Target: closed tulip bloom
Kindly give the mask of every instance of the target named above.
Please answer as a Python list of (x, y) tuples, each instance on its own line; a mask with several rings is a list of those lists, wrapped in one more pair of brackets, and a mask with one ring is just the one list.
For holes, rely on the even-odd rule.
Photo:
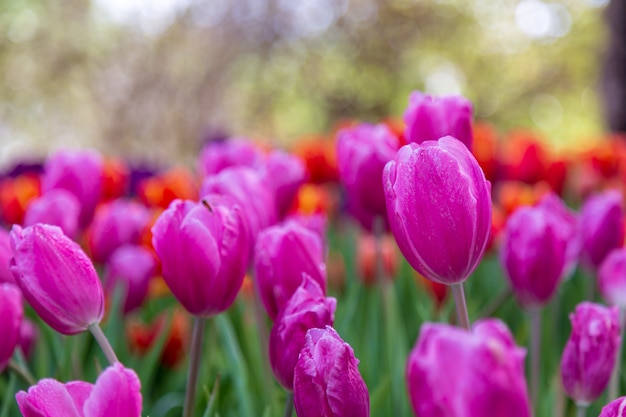
[(106, 289), (111, 292), (117, 287), (121, 287), (124, 295), (123, 312), (127, 313), (141, 306), (148, 294), (150, 280), (156, 273), (156, 260), (151, 251), (141, 246), (135, 245), (125, 245), (120, 247), (112, 254), (107, 263), (105, 278), (106, 285)]
[(568, 242), (563, 234), (558, 230), (562, 225), (560, 220), (550, 211), (538, 206), (534, 207), (525, 206), (516, 210), (507, 221), (500, 249), (500, 260), (505, 273), (511, 284), (514, 294), (521, 305), (526, 308), (537, 307), (543, 305), (551, 299), (565, 274), (567, 259)]
[(12, 252), (10, 242), (9, 232), (4, 229), (5, 228), (0, 227), (0, 283), (8, 282), (9, 283), (16, 283), (12, 273), (10, 269), (10, 261), (12, 257)]
[(98, 208), (95, 215), (89, 231), (88, 241), (94, 261), (103, 263), (106, 262), (116, 249), (125, 244), (136, 244), (140, 243), (140, 237), (141, 233), (148, 223), (150, 219), (150, 213), (146, 207), (136, 202), (123, 199), (119, 199)]
[(27, 359), (31, 357), (31, 355), (39, 337), (39, 331), (37, 325), (25, 316), (20, 327), (19, 345), (24, 355)]
[(612, 401), (604, 407), (603, 407), (599, 417), (626, 417), (626, 397), (621, 397)]
[(308, 174), (306, 167), (302, 159), (294, 155), (292, 155), (280, 150), (275, 150), (268, 155), (263, 168), (261, 171), (264, 182), (266, 182), (274, 192), (276, 208), (278, 213), (281, 217), (285, 215), (289, 209), (301, 185), (306, 181)]
[(29, 204), (26, 211), (24, 221), (24, 226), (30, 226), (39, 223), (52, 225), (60, 227), (69, 238), (75, 238), (79, 228), (79, 218), (81, 210), (81, 205), (77, 198), (70, 192), (62, 189), (54, 189), (47, 192), (43, 195)]
[(44, 194), (53, 189), (63, 189), (73, 194), (81, 204), (81, 211), (79, 219), (79, 225), (84, 228), (90, 223), (102, 192), (103, 173), (104, 161), (100, 154), (93, 150), (81, 151), (62, 150), (55, 153), (47, 159), (42, 180), (42, 190)]
[(504, 323), (496, 319), (485, 319), (475, 323), (471, 333), (459, 328), (444, 324), (425, 323), (422, 327), (416, 344), (409, 356), (406, 367), (409, 396), (415, 414), (421, 417), (438, 417), (443, 416), (466, 417), (527, 417), (531, 415), (524, 373), (525, 350), (516, 346), (514, 339)]
[(199, 203), (189, 201), (175, 200), (166, 211), (161, 214), (152, 229), (153, 236), (152, 241), (155, 250), (161, 262), (163, 278), (178, 301), (193, 315), (200, 317), (210, 317), (226, 310), (233, 302), (243, 281), (249, 256), (249, 248), (248, 233), (242, 211), (234, 201), (226, 196), (208, 195)]
[(16, 394), (16, 398), (20, 411), (24, 417), (103, 417), (107, 416), (126, 417), (141, 417), (142, 400), (140, 389), (140, 382), (135, 372), (117, 363), (105, 369), (94, 384), (81, 381), (74, 381), (64, 384), (53, 379), (42, 379), (37, 385), (29, 387), (28, 392), (21, 391)]
[(599, 397), (607, 386), (613, 370), (620, 341), (619, 310), (615, 307), (608, 307), (588, 302), (582, 302), (570, 316), (572, 331), (564, 350), (561, 361), (561, 375), (564, 389), (567, 394), (579, 404), (588, 405)]
[(617, 306), (621, 308), (626, 308), (626, 248), (620, 248), (612, 250), (602, 263), (598, 272), (598, 286), (603, 297), (609, 304)]
[(340, 178), (347, 192), (348, 206), (351, 213), (361, 224), (365, 229), (371, 229), (373, 219), (378, 216), (386, 218), (386, 208), (382, 177), (382, 173), (386, 163), (394, 158), (399, 146), (398, 138), (384, 124), (374, 125), (362, 124), (339, 131), (337, 139), (337, 155)]
[(326, 240), (327, 226), (328, 221), (326, 215), (322, 214), (294, 214), (289, 216), (285, 219), (285, 223), (290, 222), (295, 222), (308, 229), (309, 230), (314, 232), (324, 241)]
[(305, 275), (303, 281), (278, 316), (271, 331), (269, 342), (269, 351), (270, 361), (275, 377), (285, 389), (292, 391), (294, 371), (300, 352), (304, 345), (306, 332), (312, 328), (322, 328), (333, 325), (336, 302), (334, 298), (327, 298), (318, 283)]
[(601, 263), (611, 250), (623, 246), (624, 240), (624, 214), (622, 196), (620, 192), (614, 190), (610, 190), (595, 195), (586, 200), (581, 209), (582, 257), (583, 262), (590, 268), (594, 269), (598, 268)]
[(203, 177), (216, 174), (227, 168), (235, 166), (243, 166), (253, 168), (257, 168), (262, 165), (264, 157), (262, 150), (250, 140), (245, 138), (233, 138), (229, 140), (209, 142), (202, 150), (199, 159), (199, 171)]
[(326, 292), (326, 270), (324, 262), (324, 249), (322, 241), (317, 234), (292, 221), (284, 224), (270, 227), (260, 233), (256, 243), (254, 254), (254, 275), (258, 293), (270, 318), (274, 320), (302, 282), (303, 272), (311, 277), (321, 288), (324, 293)]
[(449, 285), (464, 282), (477, 267), (485, 252), (491, 227), (491, 203), (490, 186), (476, 160), (461, 142), (451, 137), (445, 137), (435, 141), (427, 141), (419, 145), (414, 143), (401, 147), (394, 160), (386, 164), (383, 174), (388, 214), (391, 229), (402, 253), (412, 267), (429, 280)]
[(104, 298), (101, 283), (91, 261), (78, 245), (64, 234), (61, 229), (55, 226), (37, 224), (23, 229), (15, 224), (10, 234), (13, 253), (13, 262), (11, 268), (17, 283), (26, 299), (41, 318), (51, 327), (62, 334), (71, 335), (87, 330), (89, 325), (99, 323), (104, 313)]
[(19, 342), (20, 336), (20, 330), (23, 319), (23, 313), (22, 296), (18, 287), (13, 284), (7, 283), (0, 283), (0, 334), (3, 336), (0, 340), (0, 373), (4, 370), (12, 355), (15, 348)]
[(304, 346), (302, 349), (295, 368), (293, 390), (295, 408), (298, 417), (368, 417), (370, 413), (369, 406), (369, 395), (367, 387), (360, 374), (358, 367), (359, 361), (355, 358), (353, 350), (349, 344), (343, 341), (332, 327), (327, 326), (323, 329), (311, 329), (306, 333)]
[(415, 90), (409, 97), (409, 104), (404, 114), (404, 120), (406, 124), (405, 135), (408, 142), (420, 143), (430, 140), (436, 140), (444, 136), (452, 136), (460, 140), (471, 151), (473, 142), (472, 123), (472, 103), (462, 96), (443, 96), (439, 97), (425, 94)]

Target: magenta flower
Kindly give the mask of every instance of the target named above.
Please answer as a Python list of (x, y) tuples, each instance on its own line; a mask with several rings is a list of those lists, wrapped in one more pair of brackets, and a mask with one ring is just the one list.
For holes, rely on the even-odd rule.
[(83, 381), (74, 381), (64, 384), (52, 379), (43, 379), (36, 385), (29, 388), (28, 392), (21, 391), (16, 394), (16, 398), (20, 411), (24, 417), (107, 417), (141, 417), (142, 400), (140, 389), (140, 382), (135, 372), (116, 363), (103, 371), (94, 385)]
[(18, 287), (13, 284), (7, 283), (0, 283), (0, 335), (3, 335), (0, 339), (0, 373), (4, 370), (12, 355), (15, 348), (19, 342), (20, 334), (20, 330), (23, 318), (23, 313), (22, 296)]
[(259, 234), (256, 244), (254, 255), (254, 275), (258, 293), (270, 318), (274, 320), (302, 282), (303, 273), (311, 277), (321, 288), (324, 293), (326, 292), (326, 274), (323, 244), (318, 235), (294, 222), (269, 227)]
[(12, 257), (12, 252), (10, 242), (9, 234), (4, 228), (0, 227), (0, 283), (8, 282), (9, 283), (16, 283), (12, 273), (10, 269), (10, 261)]
[(32, 321), (24, 316), (20, 328), (19, 345), (25, 357), (28, 359), (31, 355), (39, 337), (39, 331), (37, 325)]
[(362, 124), (353, 127), (340, 130), (337, 139), (337, 155), (340, 178), (347, 192), (348, 206), (351, 213), (361, 224), (364, 228), (371, 230), (374, 217), (380, 216), (386, 219), (386, 208), (382, 174), (385, 164), (394, 158), (399, 147), (398, 139), (385, 124), (374, 125)]
[(47, 192), (43, 195), (29, 204), (25, 214), (24, 222), (24, 226), (30, 226), (37, 223), (41, 223), (60, 227), (69, 238), (74, 239), (79, 229), (79, 218), (81, 210), (81, 205), (77, 198), (71, 192), (61, 189), (54, 189)]
[(527, 417), (531, 415), (524, 371), (525, 350), (516, 346), (514, 339), (505, 324), (496, 319), (485, 319), (475, 323), (471, 333), (459, 328), (444, 324), (425, 323), (422, 327), (416, 344), (409, 356), (406, 367), (409, 396), (414, 412), (421, 417), (459, 416), (476, 417)]
[(327, 326), (323, 329), (312, 328), (306, 333), (305, 342), (295, 367), (293, 388), (294, 404), (298, 417), (368, 417), (370, 412), (369, 407), (369, 395), (367, 387), (360, 374), (358, 368), (359, 361), (355, 358), (353, 350), (349, 344), (343, 341), (332, 327)]
[(610, 190), (595, 195), (586, 200), (581, 209), (582, 259), (586, 266), (596, 270), (611, 250), (623, 246), (624, 240), (624, 218), (623, 199), (621, 193), (615, 190)]
[(106, 262), (116, 249), (125, 244), (139, 244), (141, 233), (148, 223), (150, 219), (150, 213), (146, 207), (136, 202), (124, 199), (119, 199), (98, 208), (94, 217), (93, 221), (89, 230), (88, 238), (93, 260), (102, 263)]
[(490, 185), (474, 157), (461, 142), (451, 137), (445, 137), (435, 141), (426, 141), (420, 145), (412, 143), (401, 148), (394, 159), (387, 164), (383, 173), (388, 214), (391, 229), (401, 251), (411, 266), (429, 280), (445, 284), (462, 283), (476, 268), (484, 255), (491, 227), (491, 206)]
[(270, 361), (275, 377), (286, 390), (293, 391), (294, 369), (301, 350), (304, 345), (306, 332), (312, 328), (323, 328), (333, 325), (336, 302), (334, 298), (326, 298), (324, 292), (318, 283), (305, 274), (303, 281), (278, 316), (271, 331), (269, 343), (269, 351)]
[(53, 189), (63, 189), (73, 194), (81, 204), (81, 209), (79, 221), (79, 226), (84, 228), (89, 224), (93, 216), (95, 208), (99, 201), (101, 196), (103, 176), (103, 160), (99, 153), (91, 150), (83, 151), (77, 151), (63, 150), (51, 155), (46, 162), (42, 182), (42, 190), (44, 194)]
[(307, 214), (297, 213), (286, 217), (284, 223), (295, 222), (306, 228), (311, 231), (315, 232), (319, 236), (322, 241), (326, 241), (327, 225), (327, 219), (326, 215), (322, 214)]
[(105, 277), (105, 289), (112, 294), (116, 286), (121, 286), (124, 296), (123, 312), (127, 313), (141, 306), (148, 294), (150, 280), (156, 273), (156, 260), (151, 251), (141, 246), (135, 245), (125, 245), (120, 247), (112, 254), (107, 263)]
[(71, 335), (87, 330), (89, 326), (100, 322), (104, 312), (104, 298), (101, 283), (91, 261), (78, 245), (64, 234), (61, 229), (55, 226), (37, 224), (23, 229), (15, 224), (10, 234), (13, 257), (11, 269), (17, 283), (26, 299), (41, 318), (51, 327), (62, 334)]
[(161, 261), (163, 278), (176, 298), (191, 314), (201, 317), (210, 317), (226, 310), (233, 302), (243, 281), (249, 256), (248, 232), (241, 208), (226, 196), (206, 195), (200, 203), (189, 201), (175, 200), (161, 215), (152, 229), (153, 236), (152, 242), (158, 257)]
[(626, 308), (626, 248), (619, 248), (611, 251), (601, 264), (598, 273), (598, 285), (601, 293), (604, 298), (609, 304), (617, 306), (621, 308)]
[(425, 94), (415, 90), (409, 97), (409, 104), (404, 114), (404, 120), (406, 124), (405, 135), (408, 142), (420, 143), (430, 140), (435, 140), (448, 135), (459, 139), (471, 151), (473, 142), (472, 125), (472, 103), (462, 96), (448, 96), (438, 97)]
[(579, 404), (587, 405), (596, 400), (602, 393), (608, 384), (614, 367), (620, 339), (619, 310), (615, 307), (608, 308), (600, 305), (588, 302), (582, 302), (577, 306), (575, 311), (570, 317), (572, 332), (563, 352), (561, 363), (561, 373), (564, 391)]
[(511, 215), (507, 221), (500, 250), (500, 260), (504, 270), (511, 284), (515, 295), (521, 305), (526, 308), (530, 308), (543, 305), (551, 299), (565, 274), (568, 260), (568, 236), (561, 231), (568, 226), (553, 211), (542, 206), (531, 207), (525, 206), (519, 208)]
[(604, 407), (602, 409), (601, 413), (598, 417), (626, 417), (626, 397), (621, 397), (612, 401)]
[(227, 168), (235, 166), (243, 166), (253, 168), (257, 168), (262, 165), (264, 157), (262, 150), (250, 140), (245, 138), (233, 138), (228, 140), (211, 142), (206, 145), (202, 150), (199, 159), (199, 172), (203, 177), (216, 174)]
[(263, 181), (268, 184), (274, 193), (277, 212), (281, 217), (285, 215), (289, 209), (301, 185), (307, 180), (308, 174), (305, 164), (299, 157), (292, 155), (280, 150), (275, 150), (268, 154), (263, 168), (261, 169)]

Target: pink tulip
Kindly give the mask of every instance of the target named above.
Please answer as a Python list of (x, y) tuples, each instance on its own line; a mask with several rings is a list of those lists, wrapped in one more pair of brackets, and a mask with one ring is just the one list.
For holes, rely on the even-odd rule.
[(77, 198), (70, 192), (62, 189), (54, 189), (47, 192), (43, 195), (29, 204), (25, 214), (24, 222), (24, 226), (29, 226), (40, 223), (59, 226), (69, 238), (74, 239), (79, 229), (79, 217), (81, 210), (81, 205)]
[(61, 229), (55, 226), (37, 224), (23, 229), (15, 224), (10, 235), (14, 259), (11, 268), (17, 283), (26, 299), (41, 318), (51, 327), (61, 333), (69, 335), (87, 330), (89, 326), (100, 322), (104, 312), (104, 298), (101, 283), (91, 261), (78, 245), (64, 234)]
[(20, 330), (23, 318), (23, 313), (22, 296), (18, 287), (13, 284), (7, 283), (0, 283), (0, 335), (2, 335), (0, 339), (0, 373), (4, 370), (11, 357), (16, 346), (19, 342)]
[(581, 209), (582, 255), (582, 260), (588, 268), (596, 270), (611, 250), (623, 246), (624, 242), (624, 217), (623, 198), (620, 192), (613, 190), (609, 190), (591, 197), (585, 201)]
[(199, 159), (199, 171), (203, 177), (216, 174), (227, 168), (237, 166), (241, 166), (253, 168), (257, 168), (261, 166), (264, 159), (264, 155), (260, 148), (249, 139), (241, 138), (233, 138), (223, 141), (217, 141), (209, 143), (202, 149)]
[(287, 213), (297, 193), (300, 186), (307, 180), (308, 174), (304, 162), (298, 157), (279, 150), (275, 150), (268, 154), (264, 165), (261, 169), (263, 180), (274, 191), (277, 214), (282, 217)]
[(16, 283), (12, 273), (10, 269), (10, 261), (12, 257), (12, 254), (9, 234), (4, 228), (0, 227), (0, 283), (8, 282), (9, 283)]
[(127, 313), (141, 306), (148, 294), (150, 280), (156, 273), (156, 260), (152, 252), (142, 246), (132, 245), (125, 245), (118, 248), (110, 257), (106, 267), (105, 280), (106, 284), (105, 288), (112, 293), (117, 286), (121, 286), (123, 293), (123, 312)]
[(598, 274), (598, 285), (601, 293), (604, 298), (609, 304), (617, 306), (621, 308), (626, 308), (626, 248), (617, 248), (612, 251), (606, 256), (599, 269)]
[(24, 355), (27, 359), (31, 357), (34, 348), (36, 343), (39, 338), (39, 331), (37, 325), (29, 319), (25, 318), (22, 321), (20, 328), (19, 345)]
[(626, 397), (621, 397), (612, 401), (604, 407), (603, 407), (599, 417), (626, 417)]

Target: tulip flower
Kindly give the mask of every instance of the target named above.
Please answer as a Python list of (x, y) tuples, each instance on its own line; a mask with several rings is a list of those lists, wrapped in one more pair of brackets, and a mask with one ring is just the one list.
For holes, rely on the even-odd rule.
[(285, 223), (290, 222), (295, 222), (303, 226), (309, 230), (314, 232), (319, 235), (320, 239), (324, 242), (326, 240), (327, 226), (328, 221), (326, 215), (322, 214), (293, 214), (285, 218)]
[(64, 384), (52, 379), (47, 378), (39, 381), (37, 385), (29, 387), (28, 392), (22, 391), (17, 393), (16, 398), (20, 411), (24, 417), (103, 417), (107, 416), (126, 417), (141, 417), (142, 400), (140, 389), (140, 382), (135, 372), (118, 363), (104, 370), (93, 385), (82, 381), (74, 381)]
[(471, 151), (473, 142), (472, 127), (472, 103), (462, 96), (448, 96), (438, 97), (424, 94), (415, 90), (409, 97), (409, 104), (404, 114), (404, 120), (406, 124), (405, 136), (408, 142), (421, 143), (425, 141), (436, 140), (444, 136), (452, 136), (460, 140)]
[(303, 272), (309, 276), (326, 292), (326, 274), (323, 244), (319, 236), (296, 223), (290, 222), (270, 227), (262, 231), (258, 237), (254, 253), (254, 273), (258, 293), (270, 318), (274, 320), (286, 304), (301, 283)]
[(234, 138), (229, 140), (210, 142), (204, 147), (201, 152), (198, 165), (199, 171), (203, 177), (216, 174), (227, 168), (235, 166), (241, 166), (253, 168), (257, 168), (261, 166), (264, 159), (264, 155), (261, 149), (249, 139), (243, 138)]
[(24, 355), (27, 359), (31, 357), (31, 355), (39, 337), (39, 331), (37, 325), (32, 321), (26, 318), (25, 317), (22, 321), (20, 328), (19, 345)]
[(626, 309), (626, 248), (617, 248), (610, 252), (606, 257), (600, 266), (598, 273), (598, 283), (601, 294), (609, 304), (617, 306), (621, 309)]
[(394, 158), (399, 146), (398, 140), (384, 124), (376, 125), (362, 124), (339, 131), (337, 138), (337, 154), (340, 177), (346, 189), (348, 200), (348, 207), (351, 213), (360, 223), (365, 228), (371, 231), (373, 219), (378, 216), (386, 218), (386, 208), (382, 177), (383, 168), (387, 162)]
[(106, 262), (116, 249), (125, 244), (136, 244), (140, 243), (140, 236), (150, 219), (150, 213), (146, 207), (138, 203), (123, 199), (119, 199), (98, 208), (95, 215), (88, 234), (88, 241), (94, 261), (103, 263)]
[(350, 345), (343, 341), (332, 327), (327, 326), (323, 329), (312, 328), (306, 333), (304, 346), (301, 351), (294, 372), (293, 392), (295, 409), (298, 417), (368, 417), (370, 412), (369, 407), (369, 395), (368, 390), (358, 370), (358, 362)]
[(427, 323), (422, 326), (415, 346), (408, 358), (406, 367), (409, 396), (415, 414), (421, 417), (456, 416), (487, 417), (530, 417), (531, 411), (529, 404), (524, 373), (525, 350), (516, 346), (515, 341), (504, 323), (496, 319), (485, 319), (475, 323), (471, 333), (446, 324)]
[(15, 224), (10, 234), (13, 255), (12, 272), (25, 298), (41, 318), (51, 327), (62, 334), (71, 335), (87, 330), (90, 325), (99, 323), (104, 313), (104, 300), (102, 287), (97, 274), (90, 260), (78, 245), (64, 234), (61, 229), (55, 226), (37, 224), (23, 229)]
[(561, 373), (564, 390), (578, 405), (587, 406), (598, 398), (607, 386), (613, 370), (620, 341), (620, 329), (618, 311), (616, 307), (609, 308), (589, 302), (583, 302), (577, 306), (575, 312), (570, 317), (572, 332), (563, 352), (561, 363)]
[(9, 234), (4, 228), (0, 227), (0, 283), (8, 282), (9, 283), (16, 283), (12, 273), (10, 269), (10, 261), (12, 257), (12, 254)]
[(7, 365), (20, 338), (20, 330), (23, 318), (23, 313), (22, 296), (18, 287), (13, 284), (7, 283), (0, 283), (0, 334), (3, 336), (0, 340), (0, 373), (4, 370)]
[(42, 190), (44, 194), (53, 189), (63, 189), (73, 194), (81, 204), (81, 211), (79, 219), (79, 227), (86, 227), (90, 222), (93, 216), (95, 208), (101, 197), (103, 172), (103, 158), (95, 151), (77, 151), (63, 150), (51, 155), (46, 162), (42, 182)]
[(599, 417), (626, 417), (626, 397), (621, 397), (612, 401), (604, 407), (603, 407)]
[(292, 391), (293, 385), (294, 369), (301, 350), (304, 345), (306, 332), (312, 328), (322, 328), (333, 325), (336, 302), (335, 298), (326, 298), (324, 292), (318, 283), (305, 274), (302, 283), (294, 293), (278, 316), (271, 331), (269, 343), (269, 353), (271, 366), (276, 378), (285, 389)]
[(274, 191), (277, 213), (282, 217), (287, 213), (300, 187), (306, 180), (308, 176), (304, 162), (298, 157), (279, 150), (277, 150), (268, 154), (263, 168), (261, 169), (263, 180)]
[[(359, 238), (357, 250), (357, 266), (364, 284), (369, 285), (375, 284), (377, 278), (376, 265), (377, 259), (376, 246), (376, 242), (373, 235), (368, 234)], [(399, 265), (399, 261), (396, 246), (392, 237), (388, 235), (384, 235), (380, 241), (383, 270), (385, 278), (390, 279), (394, 277)]]
[(623, 199), (620, 192), (614, 190), (610, 190), (595, 195), (586, 200), (583, 205), (580, 212), (581, 220), (582, 245), (582, 259), (587, 267), (596, 270), (611, 250), (623, 246), (624, 240), (624, 218)]
[(106, 289), (112, 292), (117, 284), (122, 286), (124, 293), (123, 312), (127, 313), (141, 306), (143, 302), (148, 294), (150, 279), (156, 274), (156, 260), (151, 251), (141, 246), (133, 245), (125, 245), (118, 248), (111, 256), (108, 261), (105, 275)]
[(31, 202), (26, 210), (24, 221), (24, 226), (30, 226), (39, 223), (52, 225), (60, 227), (69, 238), (74, 239), (79, 229), (79, 218), (81, 210), (81, 205), (77, 198), (71, 192), (61, 189), (53, 189)]

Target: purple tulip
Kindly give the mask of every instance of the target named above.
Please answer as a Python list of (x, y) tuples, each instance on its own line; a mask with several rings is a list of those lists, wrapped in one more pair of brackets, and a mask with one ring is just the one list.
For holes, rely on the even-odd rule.
[(586, 200), (581, 209), (582, 259), (586, 266), (594, 270), (596, 270), (611, 250), (623, 246), (624, 240), (624, 222), (623, 199), (620, 192), (614, 190), (610, 190), (595, 195)]
[(405, 135), (408, 142), (420, 143), (431, 140), (436, 140), (444, 136), (452, 136), (460, 140), (471, 151), (473, 142), (472, 125), (472, 103), (462, 96), (448, 96), (438, 97), (425, 94), (415, 90), (409, 97), (409, 104), (404, 114), (404, 120), (406, 124)]
[(140, 389), (140, 382), (135, 372), (116, 363), (103, 371), (94, 385), (83, 381), (74, 381), (64, 384), (52, 379), (47, 378), (39, 381), (37, 385), (29, 387), (28, 392), (21, 391), (16, 394), (16, 398), (20, 411), (24, 417), (103, 417), (107, 416), (126, 417), (141, 417), (142, 400)]
[(357, 126), (341, 130), (338, 134), (337, 145), (337, 155), (340, 178), (346, 190), (348, 199), (348, 207), (351, 213), (361, 224), (364, 228), (371, 230), (374, 217), (380, 216), (386, 219), (386, 208), (382, 174), (385, 164), (394, 158), (399, 146), (398, 138), (384, 124), (374, 125), (362, 124)]
[(336, 299), (325, 297), (324, 291), (315, 281), (305, 274), (303, 281), (278, 316), (271, 331), (269, 343), (269, 349), (270, 361), (274, 374), (281, 385), (289, 391), (293, 390), (294, 369), (301, 350), (304, 345), (306, 332), (312, 328), (322, 328), (333, 325), (336, 305)]
[(444, 324), (425, 323), (422, 327), (416, 344), (409, 356), (406, 367), (408, 391), (414, 412), (421, 417), (459, 416), (484, 417), (527, 417), (531, 415), (524, 373), (525, 350), (515, 345), (515, 341), (504, 323), (496, 319), (484, 319), (475, 323), (471, 333), (459, 328)]
[(551, 299), (565, 275), (568, 259), (568, 243), (567, 236), (563, 231), (567, 226), (554, 212), (542, 206), (531, 207), (525, 206), (517, 209), (507, 220), (500, 249), (500, 260), (504, 270), (512, 286), (513, 291), (520, 304), (526, 308), (530, 308), (543, 305)]
[(598, 273), (598, 283), (601, 294), (608, 303), (622, 308), (626, 308), (626, 248), (619, 248), (611, 251), (601, 264)]
[(79, 218), (81, 210), (81, 205), (77, 198), (71, 192), (61, 189), (54, 189), (47, 192), (43, 195), (29, 204), (25, 214), (24, 222), (24, 226), (30, 226), (37, 223), (41, 223), (60, 227), (69, 238), (74, 239), (79, 229)]
[(79, 221), (79, 225), (84, 228), (90, 223), (101, 196), (103, 177), (103, 160), (99, 153), (91, 150), (83, 151), (75, 151), (65, 150), (56, 152), (47, 159), (42, 180), (42, 190), (44, 194), (53, 189), (63, 189), (73, 194), (81, 204), (81, 211)]
[(614, 400), (602, 408), (601, 415), (600, 413), (599, 417), (626, 417), (626, 397), (621, 397)]
[(10, 269), (10, 261), (12, 257), (12, 253), (11, 249), (9, 233), (4, 228), (0, 227), (0, 283), (16, 283), (12, 273)]
[(620, 341), (619, 311), (616, 306), (609, 308), (589, 302), (582, 302), (577, 306), (575, 311), (570, 317), (572, 332), (564, 350), (561, 362), (561, 373), (564, 391), (579, 404), (588, 405), (599, 397), (607, 386), (613, 370)]
[(26, 299), (41, 318), (51, 327), (62, 334), (71, 335), (87, 330), (89, 326), (100, 322), (104, 312), (104, 298), (101, 283), (91, 261), (78, 245), (64, 234), (61, 229), (55, 226), (37, 224), (23, 229), (15, 224), (10, 234), (13, 257), (11, 269), (17, 283)]
[(127, 313), (141, 306), (148, 294), (150, 280), (156, 273), (156, 261), (151, 251), (141, 246), (135, 245), (125, 245), (120, 247), (112, 254), (107, 263), (105, 278), (106, 285), (105, 288), (109, 291), (113, 292), (117, 284), (122, 286), (124, 297), (123, 312)]
[(200, 190), (200, 196), (211, 194), (228, 195), (241, 207), (248, 225), (250, 236), (250, 243), (253, 244), (259, 232), (263, 229), (275, 223), (277, 218), (273, 192), (263, 180), (259, 172), (253, 169), (244, 167), (230, 167), (213, 176), (205, 177)]
[(37, 325), (31, 320), (24, 317), (21, 324), (20, 328), (19, 345), (24, 355), (27, 359), (30, 358), (36, 343), (39, 337), (39, 331)]
[(327, 227), (327, 219), (326, 215), (322, 214), (306, 214), (298, 213), (289, 216), (285, 218), (284, 223), (294, 222), (317, 234), (324, 243), (326, 239)]
[(237, 166), (243, 166), (253, 168), (257, 168), (262, 165), (264, 157), (262, 150), (249, 139), (241, 138), (228, 139), (230, 140), (210, 142), (202, 149), (199, 160), (199, 171), (203, 177), (216, 174), (227, 168)]
[(275, 195), (275, 200), (277, 212), (281, 217), (285, 215), (289, 209), (301, 185), (306, 181), (308, 174), (304, 162), (298, 157), (279, 150), (275, 150), (268, 155), (263, 168), (261, 171), (264, 182), (270, 185)]
[(19, 342), (20, 332), (23, 316), (22, 296), (18, 287), (13, 284), (7, 283), (0, 283), (0, 335), (3, 335), (0, 339), (0, 373), (4, 370), (12, 355), (15, 348)]
[(89, 241), (93, 260), (102, 263), (106, 262), (116, 249), (125, 244), (136, 244), (140, 243), (140, 237), (141, 233), (148, 223), (150, 219), (150, 213), (146, 207), (136, 202), (123, 199), (119, 199), (98, 208), (89, 231)]
[(491, 228), (491, 204), (490, 185), (474, 157), (461, 142), (451, 137), (445, 137), (435, 141), (427, 141), (419, 145), (413, 143), (402, 147), (394, 159), (385, 166), (383, 176), (389, 221), (393, 233), (401, 251), (411, 266), (429, 280), (449, 285), (462, 282), (475, 270), (484, 255)]
[(327, 326), (323, 329), (311, 329), (306, 333), (304, 346), (301, 351), (294, 372), (293, 392), (295, 409), (298, 417), (368, 417), (370, 412), (369, 407), (369, 395), (367, 387), (360, 374), (358, 368), (359, 361), (355, 358), (353, 350), (349, 344), (343, 341), (332, 327)]
[(206, 195), (200, 203), (189, 201), (175, 200), (161, 215), (152, 229), (153, 236), (152, 243), (161, 262), (163, 278), (175, 297), (191, 314), (201, 317), (210, 317), (228, 309), (233, 302), (243, 281), (249, 257), (249, 248), (248, 233), (242, 211), (233, 200), (225, 196)]
[(313, 232), (296, 223), (290, 222), (285, 224), (270, 227), (262, 231), (259, 235), (256, 243), (254, 255), (254, 275), (258, 293), (270, 318), (274, 320), (300, 285), (302, 281), (303, 273), (311, 277), (321, 288), (324, 293), (326, 292), (326, 272), (324, 260), (324, 248), (321, 239)]

